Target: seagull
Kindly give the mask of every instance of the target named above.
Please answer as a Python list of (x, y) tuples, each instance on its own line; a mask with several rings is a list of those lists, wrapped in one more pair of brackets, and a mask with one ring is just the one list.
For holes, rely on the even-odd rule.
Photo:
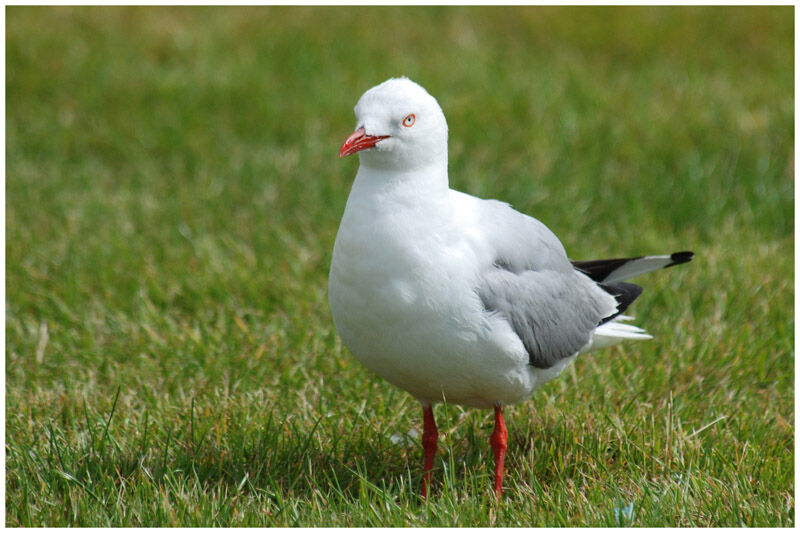
[(335, 326), (345, 346), (371, 371), (414, 396), (422, 404), (424, 466), (420, 496), (427, 499), (438, 438), (432, 405), (441, 401), (475, 408), (494, 409), (495, 425), (490, 441), (495, 461), (494, 495), (501, 498), (508, 436), (502, 407), (525, 401), (542, 385), (558, 376), (579, 354), (630, 340), (650, 339), (644, 330), (627, 323), (631, 319), (623, 313), (643, 289), (625, 280), (640, 274), (690, 261), (693, 252), (603, 260), (570, 261), (560, 240), (543, 223), (499, 201), (482, 199), (448, 188), (448, 126), (438, 101), (419, 85), (406, 77), (390, 79), (366, 91), (354, 108), (358, 126), (340, 148), (339, 158), (358, 153), (360, 163), (335, 240), (329, 277), (329, 302)]

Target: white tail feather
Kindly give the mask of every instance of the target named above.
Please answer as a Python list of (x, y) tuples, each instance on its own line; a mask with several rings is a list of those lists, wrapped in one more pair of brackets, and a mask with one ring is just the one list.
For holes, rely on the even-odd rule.
[(653, 337), (640, 328), (630, 324), (626, 324), (621, 322), (633, 320), (633, 316), (619, 315), (612, 320), (601, 325), (595, 329), (591, 340), (581, 351), (581, 353), (601, 349), (615, 345), (625, 340), (647, 340)]

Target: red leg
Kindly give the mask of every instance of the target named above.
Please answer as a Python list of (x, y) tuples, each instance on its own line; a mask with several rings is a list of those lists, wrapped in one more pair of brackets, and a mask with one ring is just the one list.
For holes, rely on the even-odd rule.
[(490, 438), (490, 442), (493, 449), (495, 462), (495, 479), (494, 488), (495, 494), (498, 499), (501, 497), (503, 488), (504, 462), (505, 454), (507, 446), (508, 435), (502, 412), (502, 406), (496, 404), (495, 409), (495, 428)]
[(423, 500), (427, 498), (434, 458), (437, 449), (438, 433), (431, 404), (427, 406), (423, 406), (424, 424), (422, 439), (422, 443), (424, 451), (424, 472), (422, 481), (421, 494)]

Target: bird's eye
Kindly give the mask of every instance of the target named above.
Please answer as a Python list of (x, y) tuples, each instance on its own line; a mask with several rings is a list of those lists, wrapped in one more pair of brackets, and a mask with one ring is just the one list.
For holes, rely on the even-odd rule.
[(414, 125), (415, 121), (415, 115), (413, 114), (408, 114), (404, 119), (402, 123), (404, 127), (410, 127)]

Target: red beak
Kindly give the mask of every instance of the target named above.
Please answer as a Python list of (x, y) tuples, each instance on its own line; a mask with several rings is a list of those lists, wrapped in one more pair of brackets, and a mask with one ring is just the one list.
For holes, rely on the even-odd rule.
[(390, 136), (374, 136), (366, 135), (365, 130), (362, 126), (346, 139), (339, 152), (339, 158), (344, 157), (365, 149), (374, 147), (379, 141), (387, 138)]

